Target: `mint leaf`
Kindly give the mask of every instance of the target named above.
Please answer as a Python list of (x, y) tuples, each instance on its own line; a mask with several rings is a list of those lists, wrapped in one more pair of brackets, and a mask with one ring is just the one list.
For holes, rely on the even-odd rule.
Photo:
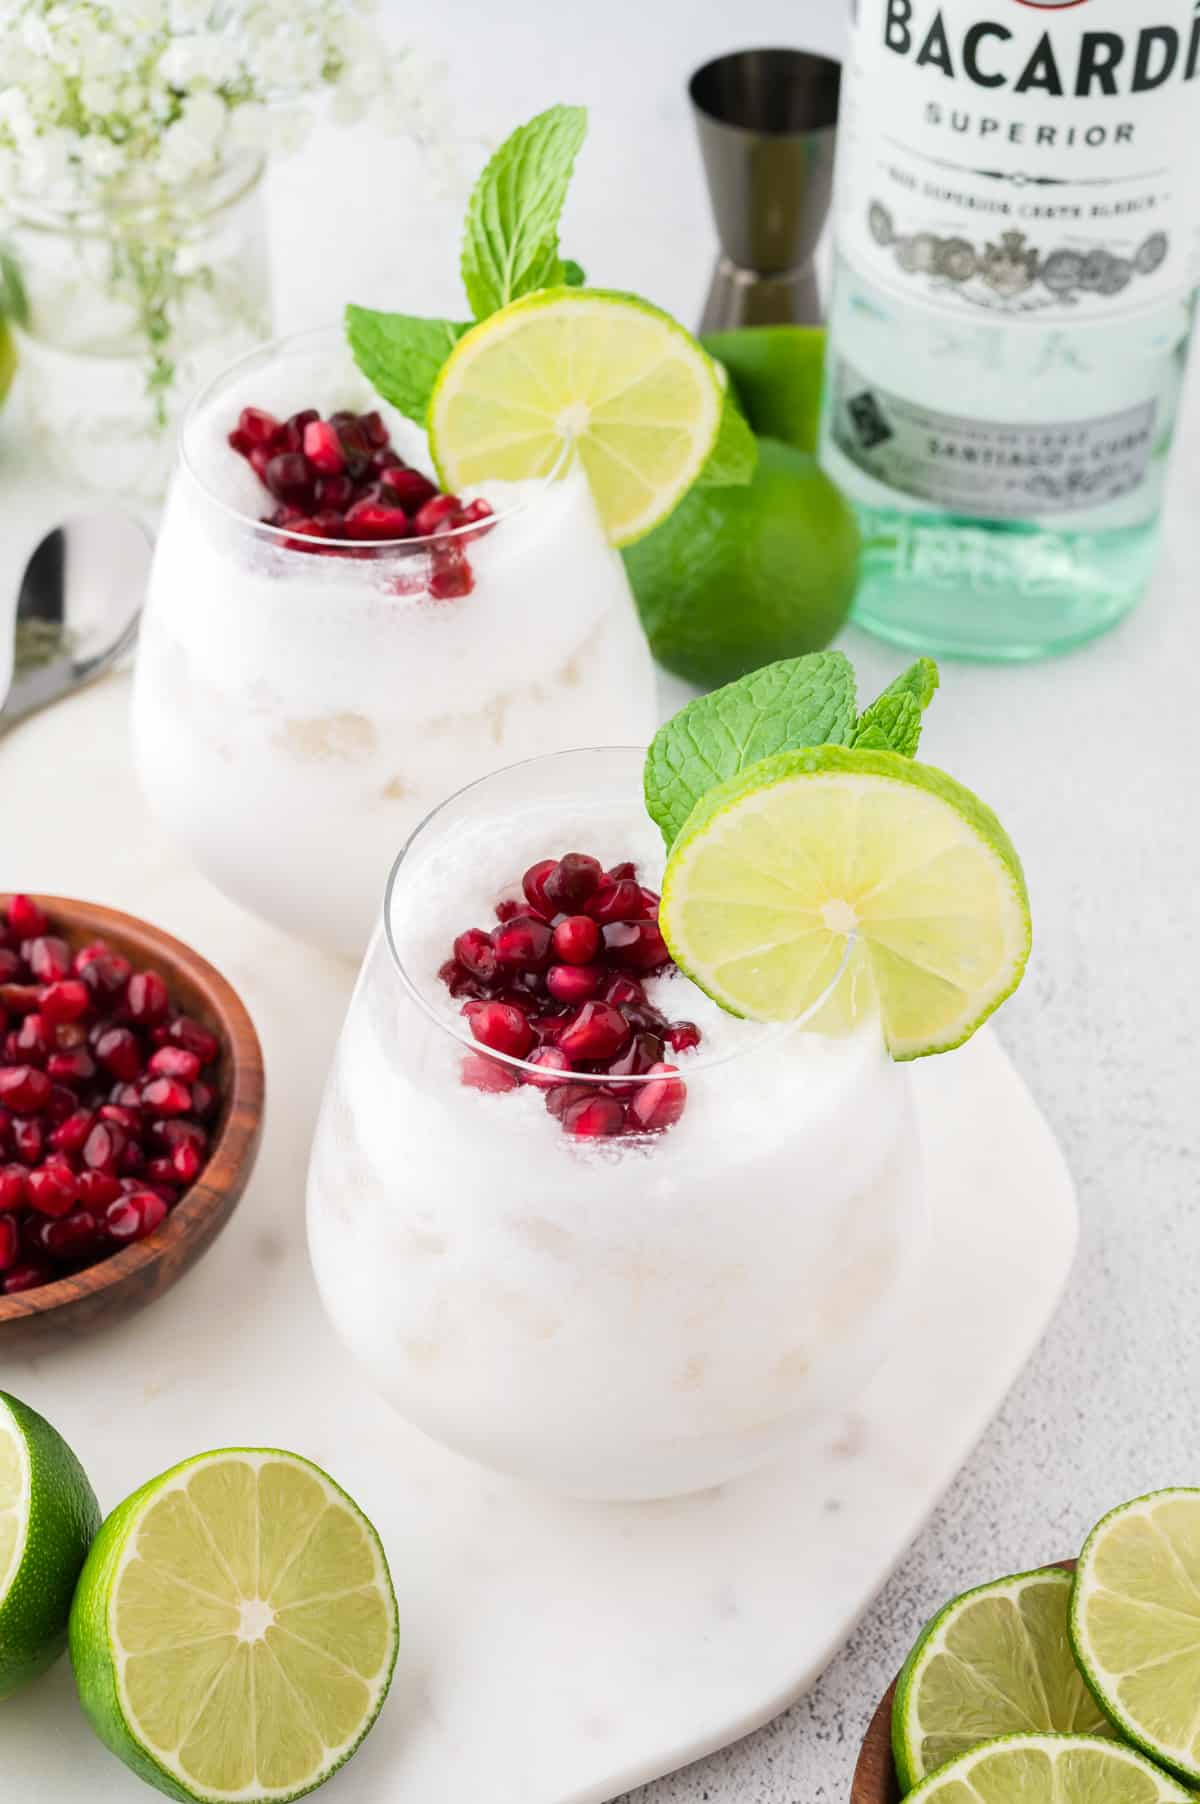
[(715, 785), (776, 752), (817, 744), (847, 744), (855, 725), (856, 705), (853, 668), (844, 654), (830, 650), (767, 666), (687, 705), (658, 731), (648, 753), (644, 778), (647, 809), (670, 847), (699, 798)]
[(583, 287), (586, 283), (586, 274), (581, 265), (573, 259), (565, 259), (562, 264), (561, 285), (571, 287)]
[(940, 681), (938, 667), (932, 659), (922, 657), (902, 672), (862, 714), (856, 724), (850, 743), (854, 746), (868, 749), (893, 751), (910, 758), (917, 754), (922, 730), (922, 714), (932, 700)]
[(515, 130), (493, 155), (476, 184), (467, 210), (461, 268), (466, 294), (478, 321), (525, 294), (566, 283), (567, 267), (559, 256), (558, 226), (574, 163), (586, 133), (587, 115), (585, 109), (560, 105), (549, 109)]
[(346, 334), (357, 366), (380, 395), (418, 425), (425, 426), (428, 404), (437, 377), (454, 345), (471, 327), (445, 320), (374, 311), (351, 304), (345, 310)]
[(709, 487), (744, 486), (752, 482), (758, 460), (757, 442), (742, 412), (730, 382), (726, 388), (718, 436), (710, 453), (696, 480), (696, 486)]

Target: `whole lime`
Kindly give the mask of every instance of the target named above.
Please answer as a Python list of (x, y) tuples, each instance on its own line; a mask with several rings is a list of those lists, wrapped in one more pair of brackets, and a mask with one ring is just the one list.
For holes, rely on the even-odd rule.
[(812, 456), (774, 440), (762, 438), (756, 475), (748, 486), (692, 489), (663, 524), (622, 553), (651, 649), (666, 669), (705, 688), (723, 684), (763, 665), (826, 647), (847, 619), (857, 584), (860, 540), (852, 509)]
[(772, 437), (803, 451), (816, 452), (819, 436), (826, 341), (824, 328), (783, 325), (741, 328), (705, 335), (701, 343), (726, 368), (745, 416), (756, 433)]

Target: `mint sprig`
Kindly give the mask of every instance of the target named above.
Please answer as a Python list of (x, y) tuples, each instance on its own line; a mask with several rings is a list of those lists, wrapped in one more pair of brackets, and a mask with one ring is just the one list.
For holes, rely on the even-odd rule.
[(923, 714), (937, 690), (940, 681), (937, 665), (930, 658), (921, 658), (901, 673), (863, 713), (856, 723), (850, 741), (851, 746), (867, 749), (891, 751), (909, 758), (915, 757), (921, 737)]
[(556, 105), (515, 130), (490, 159), (472, 192), (466, 218), (461, 270), (467, 297), (477, 320), (482, 320), (519, 297), (538, 290), (566, 285), (567, 267), (559, 254), (559, 223), (575, 161), (586, 134), (587, 116), (583, 107)]
[(648, 753), (644, 776), (646, 807), (670, 847), (699, 799), (712, 787), (774, 753), (814, 744), (847, 744), (856, 723), (855, 679), (851, 663), (841, 652), (829, 651), (769, 665), (687, 705), (658, 731)]
[(350, 304), (345, 311), (346, 334), (357, 366), (384, 399), (421, 427), (426, 423), (428, 405), (438, 375), (455, 343), (470, 329), (469, 325), (446, 320), (380, 312)]

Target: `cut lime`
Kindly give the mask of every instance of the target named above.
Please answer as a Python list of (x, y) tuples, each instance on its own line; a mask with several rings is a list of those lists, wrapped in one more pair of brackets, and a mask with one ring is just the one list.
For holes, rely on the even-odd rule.
[(429, 405), (428, 424), (432, 454), (443, 486), (454, 491), (485, 480), (545, 477), (556, 467), (568, 442), (576, 446), (610, 539), (618, 545), (630, 544), (666, 517), (697, 477), (717, 439), (724, 398), (724, 373), (677, 322), (642, 300), (604, 291), (555, 289), (524, 296), (472, 328), (455, 346), (440, 373)]
[(1066, 1629), (1072, 1582), (1070, 1573), (1049, 1568), (984, 1585), (953, 1600), (927, 1625), (908, 1658), (898, 1682), (892, 1716), (893, 1752), (902, 1789), (906, 1792), (939, 1767), (985, 1741), (1012, 1734), (1046, 1732), (1107, 1736), (1111, 1731), (1080, 1676)]
[(1138, 1753), (1115, 1742), (1086, 1736), (1033, 1735), (1012, 1737), (986, 1743), (941, 1768), (908, 1796), (908, 1804), (1186, 1804), (1192, 1796)]
[(1077, 1661), (1101, 1708), (1126, 1738), (1190, 1781), (1200, 1780), (1200, 1490), (1172, 1488), (1121, 1506), (1103, 1519), (1089, 1537), (1078, 1564), (1070, 1618), (1070, 1630)]
[(964, 1042), (1018, 985), (1031, 948), (1028, 900), (1019, 858), (995, 816), (973, 794), (939, 771), (890, 752), (820, 746), (775, 754), (711, 790), (698, 801), (671, 850), (664, 878), (659, 923), (678, 966), (728, 1011), (759, 1020), (798, 1020), (821, 1001), (854, 943), (845, 972), (820, 1020), (824, 1027), (846, 1027), (877, 1007), (888, 1048), (898, 1060), (946, 1051)]
[(42, 1417), (6, 1393), (0, 1392), (0, 1700), (50, 1667), (66, 1648), (68, 1618), (76, 1582), (100, 1523), (100, 1511), (92, 1487), (71, 1449)]
[(361, 1511), (320, 1469), (294, 1455), (272, 1450), (235, 1449), (198, 1456), (143, 1486), (106, 1520), (84, 1570), (70, 1619), (71, 1653), (83, 1707), (100, 1739), (140, 1777), (175, 1799), (256, 1801), (294, 1799), (320, 1785), (350, 1757), (371, 1727), (387, 1694), (397, 1650), (396, 1604), (380, 1539)]

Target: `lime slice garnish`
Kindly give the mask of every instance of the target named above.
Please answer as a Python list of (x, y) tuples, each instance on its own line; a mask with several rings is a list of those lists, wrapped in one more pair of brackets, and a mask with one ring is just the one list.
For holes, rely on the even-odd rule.
[(1138, 1753), (1115, 1742), (1084, 1736), (1014, 1736), (982, 1745), (945, 1766), (908, 1795), (908, 1804), (1184, 1804), (1192, 1796)]
[(659, 923), (678, 966), (728, 1011), (759, 1020), (798, 1020), (819, 1003), (854, 944), (846, 969), (820, 1019), (821, 1026), (848, 1025), (878, 1007), (887, 1046), (898, 1060), (946, 1051), (964, 1042), (1018, 985), (1027, 961), (1031, 935), (1028, 900), (1019, 858), (994, 814), (947, 775), (894, 753), (821, 746), (775, 754), (711, 790), (696, 804), (671, 851), (664, 878)]
[(0, 1700), (46, 1670), (66, 1648), (68, 1618), (76, 1582), (100, 1522), (100, 1510), (86, 1474), (66, 1443), (40, 1415), (0, 1391)]
[(1077, 1661), (1101, 1708), (1125, 1737), (1190, 1781), (1200, 1780), (1200, 1490), (1172, 1488), (1123, 1505), (1103, 1519), (1090, 1535), (1078, 1564), (1069, 1628)]
[(909, 1656), (898, 1682), (892, 1714), (892, 1741), (898, 1777), (906, 1792), (942, 1765), (986, 1741), (1007, 1735), (1046, 1732), (1107, 1736), (1111, 1731), (1083, 1681), (1072, 1654), (1066, 1626), (1073, 1580), (1067, 1571), (1047, 1569), (994, 1582), (970, 1591), (948, 1604), (926, 1627)]
[(568, 441), (576, 445), (611, 542), (624, 546), (648, 532), (669, 513), (697, 477), (717, 438), (724, 398), (723, 373), (679, 323), (642, 300), (603, 291), (557, 289), (525, 296), (476, 325), (456, 345), (439, 374), (428, 411), (431, 450), (443, 487), (456, 491), (485, 480), (545, 477), (557, 466)]
[(199, 1456), (144, 1486), (107, 1519), (85, 1568), (71, 1617), (71, 1651), (83, 1707), (99, 1737), (135, 1772), (174, 1798), (246, 1801), (294, 1799), (318, 1786), (348, 1759), (372, 1725), (387, 1693), (397, 1649), (396, 1605), (379, 1537), (360, 1510), (320, 1469), (287, 1452), (235, 1449)]

